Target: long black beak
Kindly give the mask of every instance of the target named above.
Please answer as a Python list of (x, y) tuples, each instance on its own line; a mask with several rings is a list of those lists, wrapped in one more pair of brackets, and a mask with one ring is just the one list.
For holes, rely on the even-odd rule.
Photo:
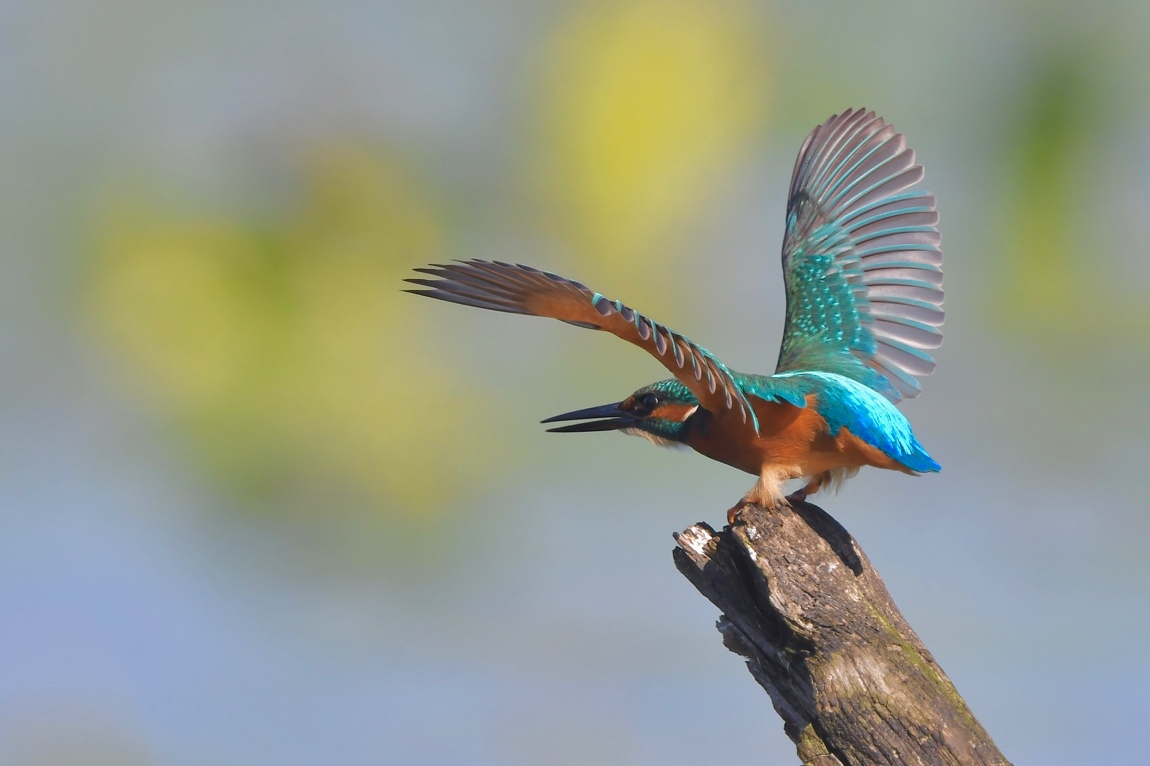
[(621, 402), (569, 412), (545, 419), (540, 423), (547, 423), (572, 420), (589, 420), (589, 422), (580, 423), (548, 429), (548, 432), (565, 433), (616, 430), (633, 425), (636, 421), (635, 417), (620, 409)]

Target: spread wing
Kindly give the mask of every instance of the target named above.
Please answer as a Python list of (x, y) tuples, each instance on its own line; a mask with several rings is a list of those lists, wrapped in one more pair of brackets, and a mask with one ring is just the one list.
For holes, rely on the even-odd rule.
[(696, 396), (702, 406), (714, 413), (732, 409), (758, 429), (756, 416), (729, 370), (709, 352), (680, 335), (636, 312), (618, 301), (611, 301), (577, 282), (523, 265), (470, 260), (415, 269), (436, 278), (405, 280), (425, 288), (408, 292), (465, 305), (505, 312), (550, 317), (581, 327), (607, 331), (644, 349), (658, 360)]
[(847, 375), (880, 391), (894, 401), (919, 395), (921, 388), (916, 378), (931, 373), (936, 365), (928, 350), (941, 346), (943, 318), (942, 261), (934, 195), (910, 189), (924, 177), (903, 136), (873, 113), (859, 109), (834, 116), (809, 134), (796, 160), (790, 190), (782, 258), (787, 300), (786, 322), (777, 371), (817, 370)]

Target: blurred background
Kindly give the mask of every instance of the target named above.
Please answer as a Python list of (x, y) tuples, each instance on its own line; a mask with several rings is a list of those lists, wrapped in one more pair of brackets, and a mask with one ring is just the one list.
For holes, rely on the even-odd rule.
[(611, 434), (545, 435), (540, 418), (618, 399), (666, 372), (629, 345), (559, 324), (442, 305), (399, 293), (412, 266), (454, 258), (486, 257), (550, 268), (650, 313), (745, 371), (773, 370), (784, 310), (778, 256), (790, 165), (807, 130), (848, 106), (872, 107), (907, 134), (938, 197), (947, 262), (947, 340), (924, 396), (904, 408), (944, 472), (918, 479), (870, 470), (821, 503), (856, 534), (904, 612), (1007, 756), (1020, 765), (1140, 762), (1150, 718), (1150, 504), (1146, 499), (1150, 281), (1150, 4), (1133, 0), (1081, 6), (1033, 1), (827, 3), (666, 0), (413, 0), (301, 2), (4, 1), (0, 10), (0, 764), (17, 765), (795, 763), (770, 702), (714, 632), (715, 611), (671, 566), (672, 533), (702, 518), (717, 525), (753, 479), (702, 458)]

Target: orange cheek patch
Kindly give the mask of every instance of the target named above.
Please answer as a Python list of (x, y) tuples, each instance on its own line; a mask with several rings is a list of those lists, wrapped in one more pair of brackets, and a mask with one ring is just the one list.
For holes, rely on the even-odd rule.
[(697, 405), (672, 404), (657, 406), (648, 417), (658, 418), (676, 422), (682, 422), (688, 417), (697, 409)]

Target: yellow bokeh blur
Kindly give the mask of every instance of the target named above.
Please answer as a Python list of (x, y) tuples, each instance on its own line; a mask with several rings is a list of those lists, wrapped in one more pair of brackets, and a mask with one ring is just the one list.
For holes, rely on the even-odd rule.
[[(650, 270), (678, 234), (707, 211), (707, 204), (732, 162), (744, 152), (765, 120), (769, 86), (768, 68), (761, 37), (763, 28), (747, 4), (733, 0), (700, 3), (687, 0), (631, 0), (613, 3), (593, 3), (578, 10), (547, 44), (542, 106), (545, 139), (540, 164), (560, 233), (601, 272), (619, 276), (629, 284)], [(659, 290), (639, 290), (644, 299), (658, 300)]]
[(187, 432), (202, 463), (226, 485), (257, 501), (275, 499), (279, 508), (296, 496), (329, 497), (410, 517), (437, 515), (464, 491), (475, 491), (492, 467), (454, 431), (481, 428), (483, 409), (465, 388), (450, 385), (450, 365), (439, 366), (423, 347), (424, 333), (410, 325), (410, 298), (399, 291), (412, 266), (435, 259), (440, 247), (441, 224), (414, 180), (383, 153), (363, 146), (343, 145), (318, 149), (302, 162), (299, 203), (270, 225), (258, 226), (238, 218), (181, 216), (138, 202), (122, 202), (102, 220), (89, 309), (102, 338), (129, 363), (129, 375), (140, 380), (159, 407)]

